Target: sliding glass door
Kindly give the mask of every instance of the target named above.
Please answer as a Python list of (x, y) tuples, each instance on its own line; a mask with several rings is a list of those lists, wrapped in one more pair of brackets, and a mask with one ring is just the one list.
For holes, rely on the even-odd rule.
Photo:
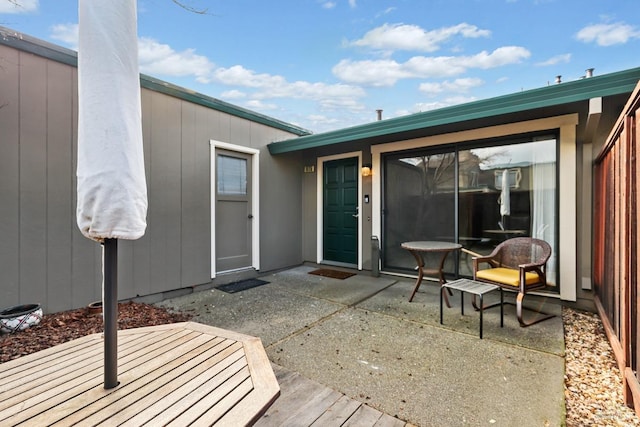
[[(383, 248), (385, 269), (400, 271), (414, 269), (415, 262), (408, 252), (400, 248), (401, 243), (406, 241), (427, 240), (455, 241), (456, 153), (451, 151), (439, 151), (434, 150), (405, 154), (390, 155), (386, 157), (384, 175), (385, 194), (383, 215), (384, 233)], [(447, 265), (448, 272), (454, 265)], [(428, 265), (431, 260), (425, 259)]]
[[(388, 271), (409, 272), (416, 266), (411, 256), (400, 248), (401, 242), (416, 240), (435, 240), (457, 242), (470, 251), (480, 254), (488, 254), (504, 239), (521, 236), (532, 236), (549, 242), (554, 250), (548, 268), (549, 283), (556, 283), (557, 231), (556, 139), (554, 135), (545, 135), (443, 147), (426, 148), (406, 153), (394, 153), (384, 157), (383, 251), (383, 267)], [(444, 271), (450, 276), (472, 276), (471, 256), (465, 251), (447, 260)]]

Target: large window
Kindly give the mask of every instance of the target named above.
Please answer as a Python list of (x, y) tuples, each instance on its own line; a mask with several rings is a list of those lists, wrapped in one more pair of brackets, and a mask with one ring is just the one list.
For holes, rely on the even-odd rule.
[[(401, 242), (417, 240), (434, 240), (458, 242), (471, 251), (486, 255), (499, 243), (508, 238), (520, 236), (531, 236), (545, 240), (551, 244), (554, 254), (549, 264), (548, 281), (555, 284), (556, 261), (556, 137), (546, 136), (478, 143), (473, 145), (426, 148), (408, 153), (398, 153), (384, 156), (384, 190), (383, 223), (384, 230), (383, 267), (390, 271), (413, 271), (415, 262), (409, 254), (400, 248)], [(444, 269), (448, 275), (471, 276), (471, 260), (468, 254), (462, 253), (448, 259)]]

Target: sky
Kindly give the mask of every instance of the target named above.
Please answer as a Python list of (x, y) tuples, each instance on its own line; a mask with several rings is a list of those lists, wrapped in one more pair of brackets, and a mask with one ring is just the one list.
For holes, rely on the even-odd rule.
[[(378, 109), (386, 119), (556, 84), (556, 75), (564, 82), (581, 79), (591, 67), (595, 76), (640, 67), (640, 2), (636, 0), (137, 0), (140, 72), (318, 133), (376, 121)], [(78, 0), (0, 0), (0, 25), (77, 51)]]

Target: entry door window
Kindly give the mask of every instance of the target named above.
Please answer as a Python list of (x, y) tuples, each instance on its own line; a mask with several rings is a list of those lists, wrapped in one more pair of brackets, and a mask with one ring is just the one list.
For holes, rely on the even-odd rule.
[(218, 182), (217, 186), (218, 194), (225, 195), (247, 195), (247, 160), (243, 158), (239, 158), (223, 155), (219, 155), (217, 164), (218, 176)]

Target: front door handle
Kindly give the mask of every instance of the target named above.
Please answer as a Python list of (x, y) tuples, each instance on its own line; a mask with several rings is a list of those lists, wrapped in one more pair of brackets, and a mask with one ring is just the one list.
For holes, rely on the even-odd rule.
[(253, 215), (251, 214), (249, 214), (248, 217), (249, 219), (253, 219)]
[(352, 217), (357, 218), (359, 217), (359, 214), (352, 214)]

